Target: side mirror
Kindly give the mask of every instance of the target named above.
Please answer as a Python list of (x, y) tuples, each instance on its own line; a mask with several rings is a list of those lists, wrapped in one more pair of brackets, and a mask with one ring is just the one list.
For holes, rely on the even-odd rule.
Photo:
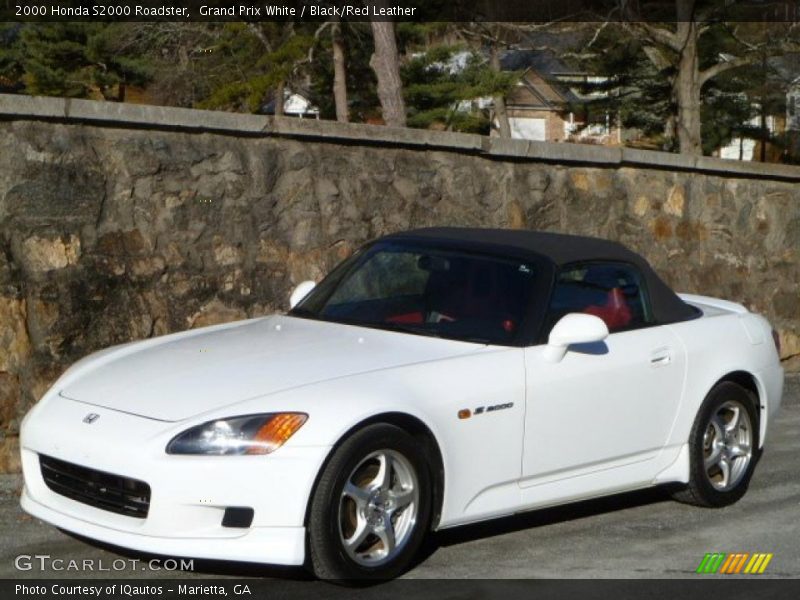
[(312, 289), (316, 286), (316, 282), (309, 280), (299, 283), (292, 292), (289, 299), (290, 309), (292, 309), (310, 293)]
[(549, 361), (556, 362), (562, 360), (570, 345), (594, 343), (604, 341), (609, 334), (608, 328), (604, 321), (596, 316), (580, 313), (570, 313), (561, 318), (553, 328), (549, 336), (544, 355)]

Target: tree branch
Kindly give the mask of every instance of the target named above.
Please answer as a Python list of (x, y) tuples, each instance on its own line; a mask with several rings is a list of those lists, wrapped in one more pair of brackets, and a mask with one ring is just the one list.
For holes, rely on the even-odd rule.
[(248, 22), (247, 25), (248, 29), (256, 36), (268, 52), (273, 52), (272, 46), (263, 31), (254, 23)]
[(646, 35), (653, 42), (667, 47), (677, 52), (681, 51), (683, 44), (676, 34), (668, 30), (653, 25), (647, 22), (626, 22), (623, 23), (630, 29), (638, 29)]
[(753, 63), (757, 57), (756, 55), (748, 55), (746, 56), (736, 57), (730, 60), (717, 63), (699, 73), (699, 85), (701, 86), (711, 79), (726, 71), (748, 65)]

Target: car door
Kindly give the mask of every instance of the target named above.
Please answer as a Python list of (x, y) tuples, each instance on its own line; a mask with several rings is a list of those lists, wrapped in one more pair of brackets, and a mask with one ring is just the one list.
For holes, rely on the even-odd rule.
[[(592, 314), (604, 319), (611, 333), (604, 342), (572, 346), (559, 362), (551, 362), (543, 354), (544, 345), (525, 348), (526, 378), (526, 411), (521, 485), (526, 486), (607, 470), (620, 470), (610, 476), (616, 487), (625, 487), (625, 467), (638, 464), (637, 469), (629, 469), (631, 479), (639, 478), (649, 470), (640, 466), (657, 456), (667, 440), (680, 403), (685, 369), (685, 355), (679, 339), (666, 327), (653, 322), (644, 281), (634, 266), (621, 263), (583, 263), (562, 268), (557, 277), (547, 317), (548, 329), (565, 314), (576, 312)], [(597, 477), (586, 485), (600, 485)], [(588, 492), (577, 485), (574, 493)]]

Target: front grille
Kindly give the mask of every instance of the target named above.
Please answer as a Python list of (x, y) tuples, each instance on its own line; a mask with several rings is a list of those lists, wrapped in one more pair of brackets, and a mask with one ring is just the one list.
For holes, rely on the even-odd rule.
[(42, 476), (46, 484), (52, 491), (76, 501), (112, 512), (138, 518), (145, 518), (148, 513), (151, 491), (149, 485), (143, 481), (92, 469), (43, 455), (39, 456)]

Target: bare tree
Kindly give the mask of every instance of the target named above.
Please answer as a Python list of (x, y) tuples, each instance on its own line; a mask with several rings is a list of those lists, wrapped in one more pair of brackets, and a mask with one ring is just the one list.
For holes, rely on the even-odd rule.
[(338, 20), (332, 23), (331, 33), (334, 73), (333, 90), (337, 121), (342, 122), (349, 122), (348, 96), (347, 95), (345, 54), (344, 43), (341, 32), (341, 26)]
[[(646, 55), (658, 69), (671, 68), (674, 72), (672, 87), (673, 98), (676, 105), (675, 125), (681, 154), (702, 155), (701, 118), (701, 92), (706, 83), (725, 72), (760, 61), (767, 46), (775, 52), (784, 51), (795, 42), (791, 41), (792, 27), (785, 34), (754, 42), (747, 41), (738, 35), (739, 27), (722, 22), (713, 15), (698, 15), (696, 9), (696, 0), (675, 0), (676, 12), (676, 21), (673, 26), (643, 22), (627, 9), (627, 3), (622, 3), (623, 25), (644, 43)], [(715, 27), (726, 27), (729, 36), (738, 44), (738, 54), (720, 53), (714, 63), (701, 69), (700, 52), (700, 38)]]
[[(507, 112), (505, 98), (503, 94), (498, 94), (493, 97), (494, 111), (498, 126), (498, 130), (500, 137), (507, 138), (511, 138), (511, 131), (509, 118)], [(501, 72), (501, 66), (498, 45), (492, 45), (491, 50), (490, 65), (493, 71), (497, 72)]]
[(406, 110), (399, 67), (399, 58), (396, 40), (394, 23), (390, 21), (384, 21), (372, 20), (371, 25), (374, 43), (374, 53), (371, 58), (370, 65), (377, 77), (377, 90), (382, 109), (383, 119), (387, 125), (395, 127), (406, 127)]
[(274, 116), (285, 116), (285, 100), (286, 90), (284, 80), (277, 83), (274, 93), (275, 94), (274, 103)]

